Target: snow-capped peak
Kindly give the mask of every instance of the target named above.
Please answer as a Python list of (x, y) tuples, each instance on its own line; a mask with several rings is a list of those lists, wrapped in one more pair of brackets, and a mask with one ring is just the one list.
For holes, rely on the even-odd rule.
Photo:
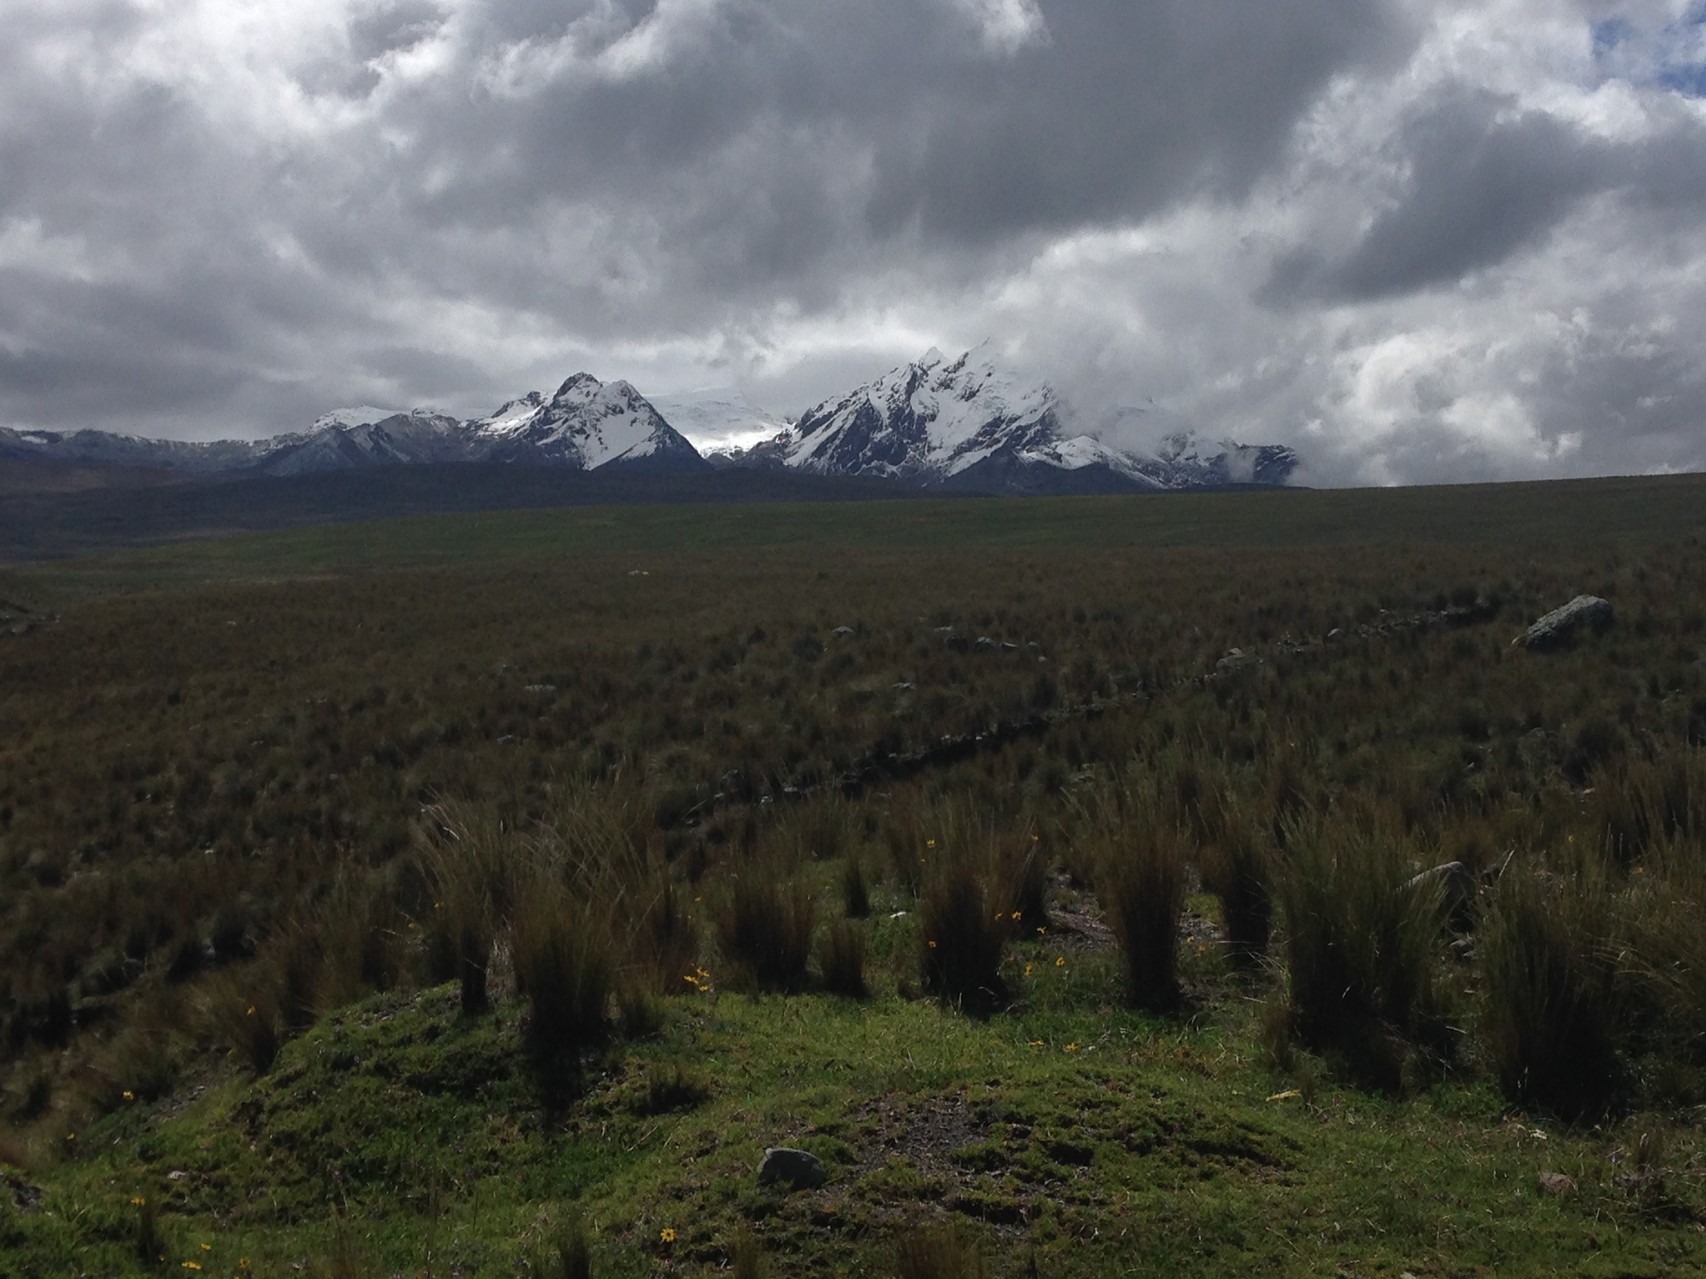
[(824, 474), (887, 476), (980, 491), (1093, 491), (1283, 483), (1297, 463), (1295, 453), (1277, 446), (1203, 445), (1192, 432), (1167, 440), (1158, 456), (1121, 449), (1089, 430), (1071, 425), (1068, 409), (1047, 383), (1024, 378), (1005, 366), (992, 339), (949, 361), (934, 347), (916, 362), (898, 367), (844, 397), (816, 406), (756, 461)]
[(1056, 396), (1046, 384), (1027, 382), (998, 367), (992, 344), (987, 342), (948, 363), (935, 347), (916, 362), (898, 367), (839, 401), (828, 401), (802, 416), (787, 447), (785, 464), (812, 472), (877, 474), (937, 481), (959, 474), (1003, 452), (1010, 454), (1057, 437)]
[(315, 431), (332, 428), (361, 426), (381, 421), (400, 414), (403, 410), (384, 408), (367, 405), (334, 409), (322, 414), (315, 420), (311, 429)]
[(785, 419), (755, 407), (737, 387), (723, 386), (701, 388), (664, 396), (651, 397), (653, 404), (668, 421), (702, 453), (728, 453), (744, 450), (772, 440), (790, 427)]
[(704, 464), (694, 449), (631, 384), (621, 379), (606, 384), (583, 371), (566, 379), (548, 401), (538, 391), (506, 404), (490, 417), (466, 424), (473, 436), (488, 443), (497, 459), (548, 461), (589, 470), (614, 462), (691, 466)]

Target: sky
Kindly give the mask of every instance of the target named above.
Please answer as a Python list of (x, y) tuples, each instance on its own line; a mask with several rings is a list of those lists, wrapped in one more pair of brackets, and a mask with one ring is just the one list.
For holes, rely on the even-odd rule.
[(426, 405), (470, 417), (583, 370), (659, 395), (731, 385), (767, 411), (792, 416), (935, 347), (953, 353), (990, 338), (1016, 369), (1050, 380), (1086, 424), (1118, 420), (1111, 438), (1185, 424), (1215, 438), (1293, 444), (1316, 484), (1390, 484), (1706, 469), (1706, 0), (347, 0), (0, 0), (0, 426), (202, 439), (296, 431), (341, 404)]

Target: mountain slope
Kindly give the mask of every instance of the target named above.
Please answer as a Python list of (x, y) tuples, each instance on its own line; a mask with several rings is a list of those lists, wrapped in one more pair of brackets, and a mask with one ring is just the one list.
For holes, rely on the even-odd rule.
[(744, 466), (780, 466), (823, 475), (878, 475), (956, 491), (1014, 493), (1111, 492), (1283, 484), (1297, 465), (1297, 455), (1284, 446), (1203, 445), (1191, 434), (1172, 437), (1157, 455), (1125, 451), (1073, 427), (1067, 409), (1049, 385), (1024, 381), (1001, 368), (988, 341), (951, 362), (934, 349), (917, 362), (902, 366), (837, 400), (823, 402), (772, 443), (757, 445), (736, 460)]
[(584, 471), (610, 466), (656, 472), (704, 470), (707, 465), (696, 450), (629, 382), (619, 380), (606, 384), (583, 372), (566, 380), (549, 401), (536, 392), (502, 406), (493, 416), (465, 424), (472, 448), (485, 460), (567, 466)]
[(402, 413), (368, 407), (337, 410), (319, 417), (311, 430), (263, 439), (198, 442), (151, 439), (92, 431), (65, 433), (0, 429), (0, 459), (32, 459), (88, 465), (154, 468), (194, 476), (246, 471), (271, 476), (294, 476), (371, 467), (439, 463), (509, 462), (587, 470), (611, 467), (655, 473), (691, 473), (708, 468), (695, 449), (626, 381), (603, 383), (582, 372), (566, 380), (551, 399), (535, 392), (505, 405), (488, 418), (463, 421), (424, 408)]
[(753, 406), (737, 387), (715, 387), (650, 398), (658, 411), (710, 461), (717, 464), (743, 454), (748, 449), (768, 442), (790, 428), (787, 421)]

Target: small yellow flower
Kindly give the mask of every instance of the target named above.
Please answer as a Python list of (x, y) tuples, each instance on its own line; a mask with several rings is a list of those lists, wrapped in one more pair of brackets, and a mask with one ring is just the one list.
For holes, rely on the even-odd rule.
[(663, 1244), (668, 1245), (673, 1244), (677, 1238), (677, 1233), (675, 1229), (671, 1227), (664, 1227), (660, 1232), (660, 1240)]
[(203, 1242), (199, 1245), (202, 1252), (209, 1252), (213, 1249), (211, 1243)]
[(1066, 959), (1064, 955), (1058, 956), (1056, 957), (1055, 965), (1062, 968), (1066, 966)]
[(1043, 1046), (1044, 1041), (1040, 1039), (1034, 1039), (1029, 1041), (1029, 1046), (1036, 1047)]
[(938, 943), (934, 940), (928, 940), (927, 943), (928, 948), (933, 950), (938, 948)]
[(1633, 874), (1638, 875), (1644, 875), (1644, 868), (1640, 866), (1633, 867)]
[(252, 1004), (247, 1007), (246, 1014), (248, 1016), (254, 1016), (256, 1013), (256, 1007)]
[(135, 1100), (135, 1093), (131, 1090), (127, 1089), (122, 1092), (123, 1101), (130, 1102)]
[(928, 838), (926, 841), (926, 847), (929, 849), (935, 849), (937, 841), (933, 838)]
[(1022, 911), (1018, 910), (1011, 911), (1010, 919), (1015, 922), (1022, 920)]
[(133, 1206), (141, 1206), (145, 1205), (147, 1201), (145, 1197), (141, 1196), (133, 1196), (130, 1201)]
[(1031, 976), (1033, 971), (1033, 963), (1026, 962), (1024, 969), (1024, 975), (1027, 977)]
[(1070, 1042), (1065, 1045), (1065, 1051), (1069, 1053), (1076, 1053), (1078, 1050), (1078, 1045), (1074, 1042)]
[(200, 1263), (192, 1260), (186, 1260), (181, 1263), (181, 1268), (193, 1271), (199, 1271), (203, 1268)]

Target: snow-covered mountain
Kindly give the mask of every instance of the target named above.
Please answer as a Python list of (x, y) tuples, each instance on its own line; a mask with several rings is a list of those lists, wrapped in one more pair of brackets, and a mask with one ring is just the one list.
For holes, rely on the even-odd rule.
[(781, 466), (819, 474), (886, 476), (957, 490), (996, 492), (1071, 492), (1220, 487), (1235, 484), (1283, 484), (1297, 465), (1296, 454), (1284, 446), (1203, 445), (1193, 434), (1174, 436), (1154, 455), (1120, 449), (1072, 426), (1069, 412), (1049, 385), (1022, 380), (1000, 367), (992, 343), (986, 342), (951, 362), (934, 348), (916, 362), (895, 369), (846, 396), (820, 404), (773, 441), (750, 448), (738, 461), (749, 466)]
[[(717, 465), (846, 477), (877, 477), (966, 492), (1039, 493), (1097, 492), (1285, 484), (1300, 462), (1287, 446), (1210, 442), (1189, 431), (1170, 431), (1149, 451), (1118, 448), (1110, 439), (1131, 436), (1130, 423), (1114, 423), (1100, 433), (1082, 427), (1048, 384), (1025, 380), (1002, 368), (991, 342), (950, 361), (936, 350), (804, 415), (793, 427), (753, 407), (733, 388), (694, 392), (651, 403), (626, 381), (601, 382), (586, 372), (569, 377), (550, 397), (536, 391), (508, 402), (488, 417), (462, 421), (427, 408), (403, 412), (368, 406), (326, 412), (306, 431), (253, 441), (183, 442), (95, 432), (0, 431), (0, 456), (163, 470), (189, 476), (239, 471), (280, 476), (432, 462), (498, 462), (572, 469), (688, 473), (711, 467), (695, 444), (711, 453)], [(1129, 410), (1149, 422), (1148, 410)]]
[(752, 405), (737, 387), (713, 387), (651, 398), (661, 415), (712, 462), (739, 456), (754, 446), (771, 440), (790, 427), (787, 421)]
[(568, 379), (549, 400), (538, 391), (508, 403), (490, 417), (464, 421), (424, 408), (404, 413), (368, 407), (336, 410), (319, 417), (311, 430), (252, 441), (183, 442), (88, 431), (68, 433), (0, 429), (0, 455), (161, 469), (194, 475), (241, 471), (284, 476), (376, 466), (439, 462), (514, 462), (587, 470), (697, 471), (708, 467), (695, 449), (630, 385), (622, 380), (606, 384), (583, 372)]
[(582, 372), (566, 380), (549, 401), (536, 391), (506, 404), (490, 417), (463, 424), (475, 449), (487, 460), (571, 466), (575, 469), (592, 470), (611, 465), (652, 470), (694, 470), (706, 467), (698, 452), (630, 383), (620, 380), (605, 384)]

